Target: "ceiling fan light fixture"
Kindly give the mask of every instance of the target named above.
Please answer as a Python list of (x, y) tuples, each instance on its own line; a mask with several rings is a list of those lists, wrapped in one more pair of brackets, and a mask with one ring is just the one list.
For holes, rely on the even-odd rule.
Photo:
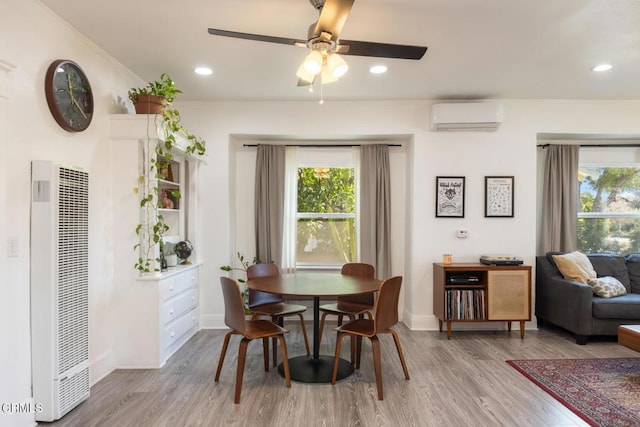
[(305, 71), (313, 76), (317, 75), (321, 72), (323, 63), (323, 57), (321, 53), (317, 50), (313, 50), (308, 53), (303, 62), (303, 66)]
[(348, 70), (348, 65), (344, 59), (340, 55), (336, 53), (330, 53), (327, 58), (327, 67), (330, 71), (331, 75), (337, 79), (345, 75)]
[(315, 76), (305, 70), (304, 63), (299, 66), (299, 67), (296, 73), (296, 76), (302, 80), (303, 80), (309, 83), (313, 83)]
[(333, 74), (328, 66), (322, 66), (322, 70), (320, 75), (321, 79), (321, 83), (324, 84), (332, 83), (338, 80), (338, 77)]

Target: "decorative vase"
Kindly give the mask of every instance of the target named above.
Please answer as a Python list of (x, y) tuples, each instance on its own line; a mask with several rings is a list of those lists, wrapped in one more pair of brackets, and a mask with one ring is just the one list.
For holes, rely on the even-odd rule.
[(166, 103), (166, 99), (158, 96), (152, 95), (138, 95), (136, 100), (134, 103), (136, 114), (162, 114)]

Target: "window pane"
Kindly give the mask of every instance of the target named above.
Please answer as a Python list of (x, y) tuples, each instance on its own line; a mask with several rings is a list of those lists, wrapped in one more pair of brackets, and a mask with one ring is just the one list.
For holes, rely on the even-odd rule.
[(580, 186), (580, 201), (579, 212), (628, 213), (640, 214), (640, 180), (638, 176), (640, 168), (630, 167), (589, 167), (581, 166), (579, 170)]
[(355, 212), (355, 201), (354, 168), (341, 168), (320, 167), (316, 168), (298, 168), (298, 207), (297, 211), (301, 213), (351, 213)]
[(352, 262), (355, 258), (355, 222), (353, 218), (330, 219), (299, 219), (297, 222), (297, 262), (303, 264), (331, 264), (340, 265), (348, 262)]
[(580, 218), (578, 221), (578, 249), (584, 252), (611, 252), (623, 254), (633, 252), (640, 252), (640, 218)]

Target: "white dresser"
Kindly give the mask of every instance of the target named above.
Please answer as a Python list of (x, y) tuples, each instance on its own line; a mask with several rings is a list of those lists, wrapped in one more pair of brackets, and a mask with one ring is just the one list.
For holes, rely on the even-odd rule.
[(159, 368), (190, 338), (199, 330), (199, 288), (198, 283), (199, 265), (189, 265), (172, 268), (156, 277), (147, 276), (141, 277), (124, 287), (120, 287), (119, 318), (115, 320), (120, 325), (119, 332), (115, 339), (118, 368)]
[(171, 275), (158, 281), (159, 303), (159, 344), (158, 348), (160, 365), (164, 364), (169, 357), (178, 349), (199, 329), (198, 296), (198, 268), (194, 266)]

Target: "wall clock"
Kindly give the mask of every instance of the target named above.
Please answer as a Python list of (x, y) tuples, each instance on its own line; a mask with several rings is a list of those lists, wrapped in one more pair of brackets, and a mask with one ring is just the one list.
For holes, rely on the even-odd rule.
[(93, 97), (91, 87), (85, 73), (75, 62), (68, 60), (56, 60), (48, 68), (45, 79), (45, 93), (49, 108), (56, 122), (64, 129), (70, 132), (77, 132), (85, 130), (91, 122), (93, 114)]

